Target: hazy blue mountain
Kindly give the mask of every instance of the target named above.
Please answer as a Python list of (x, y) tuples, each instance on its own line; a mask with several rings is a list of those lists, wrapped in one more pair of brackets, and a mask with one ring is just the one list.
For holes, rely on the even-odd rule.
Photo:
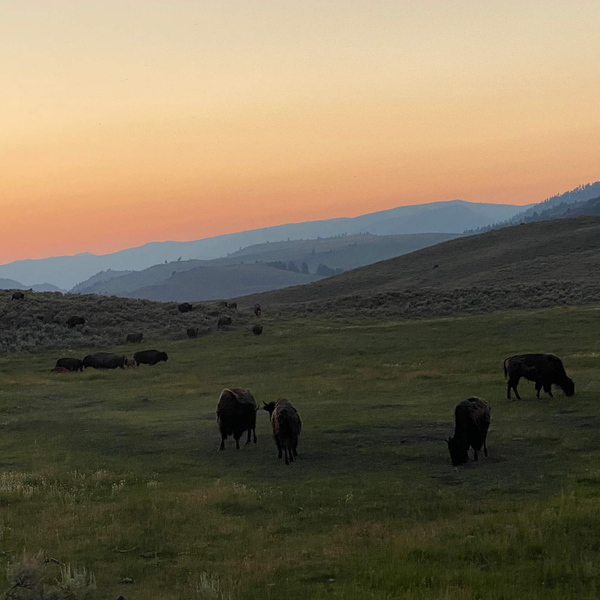
[(14, 280), (5, 278), (0, 278), (0, 289), (6, 290), (15, 289), (27, 289), (24, 285)]
[(288, 240), (310, 239), (346, 234), (350, 235), (363, 232), (392, 234), (436, 232), (459, 233), (470, 227), (481, 226), (507, 219), (522, 210), (522, 206), (474, 203), (457, 200), (401, 207), (351, 218), (344, 218), (288, 224), (229, 234), (188, 242), (152, 242), (142, 246), (104, 255), (85, 253), (70, 256), (18, 261), (0, 266), (0, 277), (8, 278), (23, 282), (27, 286), (40, 281), (47, 281), (64, 289), (69, 289), (100, 271), (115, 270), (138, 271), (160, 263), (175, 261), (179, 258), (208, 260), (224, 256), (249, 245)]

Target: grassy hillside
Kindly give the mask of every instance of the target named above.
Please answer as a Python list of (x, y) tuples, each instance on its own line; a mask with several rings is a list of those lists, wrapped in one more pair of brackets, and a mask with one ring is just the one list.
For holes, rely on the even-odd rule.
[[(58, 293), (38, 293), (26, 292), (24, 301), (12, 301), (10, 292), (0, 291), (0, 352), (35, 352), (48, 348), (62, 348), (69, 352), (86, 346), (101, 349), (124, 340), (127, 334), (141, 332), (148, 338), (157, 337), (173, 339), (185, 338), (188, 327), (196, 327), (204, 332), (216, 330), (219, 316), (228, 315), (233, 318), (233, 327), (245, 327), (255, 320), (250, 310), (233, 311), (214, 304), (197, 304), (192, 312), (183, 314), (178, 311), (176, 303), (158, 303), (149, 301), (90, 295), (65, 295)], [(72, 315), (85, 317), (86, 325), (71, 329), (65, 323)]]
[(168, 301), (197, 301), (227, 298), (287, 287), (300, 285), (321, 279), (314, 275), (309, 275), (281, 270), (262, 264), (236, 264), (219, 266), (205, 266), (174, 273), (170, 278), (155, 285), (141, 288), (127, 294), (128, 297), (141, 298), (163, 302)]
[(487, 301), (502, 302), (494, 308), (511, 308), (513, 299), (529, 301), (531, 306), (543, 306), (548, 300), (555, 304), (588, 302), (600, 297), (600, 282), (591, 275), (600, 271), (600, 217), (582, 217), (577, 218), (526, 224), (453, 240), (406, 255), (345, 273), (307, 286), (279, 291), (244, 299), (248, 304), (257, 301), (269, 304), (342, 302), (351, 297), (370, 300), (389, 294), (400, 310), (405, 303), (406, 293), (424, 297), (435, 295), (450, 299), (455, 295), (464, 296), (473, 291), (478, 295), (488, 295)]
[[(577, 308), (422, 321), (350, 321), (336, 325), (314, 318), (275, 323), (258, 339), (240, 330), (182, 342), (150, 339), (149, 344), (169, 352), (170, 361), (157, 367), (62, 376), (48, 373), (59, 352), (31, 355), (0, 355), (0, 446), (1, 592), (14, 585), (6, 566), (38, 557), (38, 572), (48, 580), (61, 579), (59, 566), (45, 557), (96, 574), (98, 599), (157, 600), (374, 599), (443, 600), (533, 600), (596, 599), (600, 583), (599, 441), (600, 407), (598, 309)], [(265, 412), (258, 413), (258, 444), (219, 453), (214, 411), (221, 388), (234, 385), (249, 386), (260, 403), (285, 394), (295, 403), (304, 421), (297, 463), (287, 467), (278, 461)], [(577, 384), (576, 397), (535, 398), (532, 384), (522, 383), (523, 402), (506, 401), (501, 361), (512, 353), (538, 350), (557, 352)], [(488, 458), (452, 469), (444, 440), (451, 434), (454, 404), (474, 394), (487, 398), (492, 408)], [(129, 355), (131, 347), (114, 348)]]

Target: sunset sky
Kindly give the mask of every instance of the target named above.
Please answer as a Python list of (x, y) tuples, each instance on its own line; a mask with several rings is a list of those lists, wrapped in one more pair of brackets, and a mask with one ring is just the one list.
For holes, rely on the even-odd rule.
[(400, 205), (458, 198), (482, 202), (529, 203), (600, 178), (600, 2), (596, 0), (486, 0), (302, 0), (105, 0), (93, 3), (70, 0), (0, 0), (0, 262), (86, 251), (104, 253), (156, 240), (186, 240), (287, 222), (355, 215)]

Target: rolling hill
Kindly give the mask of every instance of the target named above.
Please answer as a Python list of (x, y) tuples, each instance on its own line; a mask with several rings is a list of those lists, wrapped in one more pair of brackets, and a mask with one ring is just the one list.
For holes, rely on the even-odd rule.
[[(496, 308), (550, 306), (600, 301), (600, 284), (596, 276), (600, 269), (600, 217), (579, 217), (525, 224), (453, 240), (304, 286), (251, 296), (240, 300), (246, 305), (257, 301), (262, 304), (279, 305), (309, 303), (317, 305), (359, 307), (386, 306), (386, 310), (399, 314), (409, 311), (410, 297), (416, 302), (445, 303), (444, 314), (472, 300), (475, 308)], [(419, 313), (428, 314), (424, 307)]]
[[(319, 265), (323, 264), (330, 268), (347, 270), (410, 252), (443, 241), (455, 238), (458, 234), (421, 234), (390, 236), (363, 235), (268, 243), (248, 247), (223, 258), (210, 261), (188, 260), (156, 265), (142, 271), (124, 272), (107, 271), (99, 274), (73, 288), (73, 293), (95, 293), (99, 294), (144, 297), (133, 292), (163, 283), (161, 295), (165, 294), (166, 286), (173, 284), (173, 274), (202, 267), (215, 267), (228, 265), (293, 261), (299, 267), (305, 262), (311, 274), (315, 273)], [(200, 282), (201, 273), (208, 275), (211, 271), (200, 271), (196, 278), (199, 295), (195, 299), (219, 297), (217, 292), (210, 288), (217, 282), (221, 285), (220, 279)], [(264, 290), (273, 289), (273, 273), (262, 270), (255, 275), (260, 278), (253, 284)], [(243, 284), (237, 290), (235, 281), (231, 281), (228, 286), (229, 295), (240, 296), (248, 288)], [(280, 280), (287, 285), (293, 278)], [(234, 272), (224, 270), (224, 274)]]
[(209, 260), (225, 256), (247, 246), (279, 241), (308, 239), (365, 233), (378, 234), (459, 233), (469, 228), (479, 227), (510, 218), (522, 210), (522, 206), (498, 204), (474, 203), (458, 200), (447, 202), (437, 202), (418, 205), (404, 206), (350, 218), (341, 218), (288, 224), (228, 234), (187, 242), (152, 242), (139, 247), (104, 255), (83, 253), (72, 256), (54, 257), (35, 260), (21, 260), (0, 266), (0, 277), (14, 279), (28, 285), (40, 281), (47, 281), (64, 289), (69, 289), (99, 272), (108, 270), (139, 271), (161, 263), (193, 259)]

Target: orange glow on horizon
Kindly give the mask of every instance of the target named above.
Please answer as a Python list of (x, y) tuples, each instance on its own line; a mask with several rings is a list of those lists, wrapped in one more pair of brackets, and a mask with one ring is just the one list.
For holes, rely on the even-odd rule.
[(495, 0), (484, 4), (469, 0), (457, 5), (435, 0), (416, 2), (337, 0), (289, 5), (270, 0), (193, 3), (175, 0), (170, 4), (111, 0), (100, 4), (34, 0), (26, 5), (11, 2), (0, 24), (0, 85), (4, 93), (0, 121), (0, 262), (88, 251), (101, 254), (153, 241), (194, 239), (277, 224), (357, 215), (402, 205), (461, 198), (468, 201), (528, 204), (599, 179), (600, 94), (600, 6), (596, 0), (577, 1), (577, 10), (559, 1), (526, 0), (518, 5)]

